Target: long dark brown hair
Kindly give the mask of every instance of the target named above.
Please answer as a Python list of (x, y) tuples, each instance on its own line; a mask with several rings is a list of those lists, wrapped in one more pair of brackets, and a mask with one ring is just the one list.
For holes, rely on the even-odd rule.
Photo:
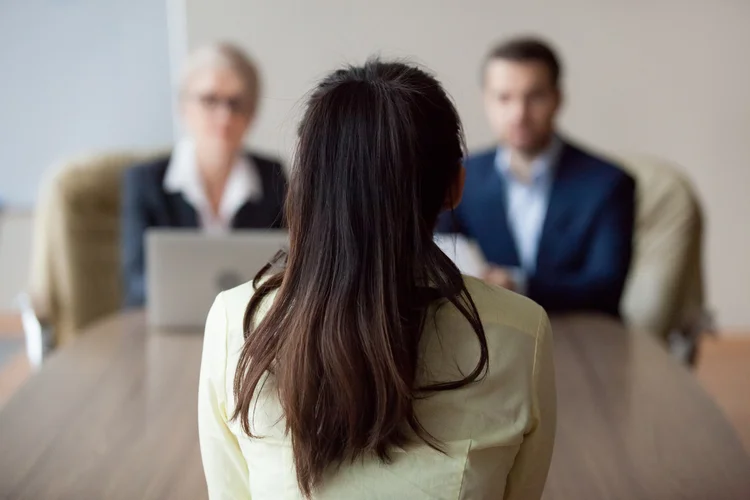
[[(404, 447), (415, 437), (440, 450), (440, 444), (422, 427), (413, 410), (414, 400), (433, 391), (458, 389), (480, 378), (487, 367), (487, 341), (478, 313), (458, 269), (433, 241), (433, 228), (459, 174), (464, 151), (462, 130), (456, 109), (437, 80), (423, 71), (407, 64), (370, 61), (362, 67), (350, 67), (333, 72), (312, 92), (301, 125), (285, 211), (290, 237), (289, 250), (283, 270), (268, 277), (268, 267), (255, 278), (255, 293), (244, 316), (245, 340), (234, 379), (235, 407), (233, 418), (239, 418), (244, 432), (253, 437), (250, 426), (254, 395), (261, 390), (266, 374), (274, 377), (292, 446), (297, 478), (302, 493), (309, 498), (329, 468), (371, 453), (388, 463), (393, 447)], [(474, 331), (481, 351), (475, 368), (461, 380), (435, 381), (420, 387), (416, 381), (421, 333), (430, 306), (448, 302), (462, 313)], [(278, 291), (269, 310), (256, 324), (255, 317), (261, 303), (272, 291)]]

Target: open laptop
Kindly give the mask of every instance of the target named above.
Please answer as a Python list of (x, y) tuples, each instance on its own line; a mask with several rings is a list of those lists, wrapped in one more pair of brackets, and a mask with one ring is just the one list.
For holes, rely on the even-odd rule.
[(153, 229), (148, 231), (146, 236), (147, 308), (149, 325), (162, 330), (195, 330), (203, 327), (209, 310), (218, 293), (252, 280), (260, 269), (272, 259), (278, 251), (288, 247), (288, 236), (286, 231), (259, 231), (249, 230), (220, 234), (209, 234), (193, 229)]

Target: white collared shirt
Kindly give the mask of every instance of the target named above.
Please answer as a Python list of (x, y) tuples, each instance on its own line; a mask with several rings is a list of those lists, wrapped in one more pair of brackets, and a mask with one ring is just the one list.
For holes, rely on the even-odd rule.
[(260, 201), (263, 197), (262, 181), (256, 165), (245, 155), (239, 154), (234, 162), (222, 195), (218, 214), (214, 214), (199, 172), (195, 147), (192, 141), (185, 139), (178, 143), (173, 152), (163, 182), (165, 192), (180, 193), (189, 204), (196, 210), (200, 226), (207, 232), (229, 232), (232, 221), (238, 210), (249, 201)]
[(515, 272), (515, 279), (520, 289), (525, 290), (527, 276), (533, 275), (535, 270), (539, 244), (546, 215), (554, 176), (554, 168), (558, 160), (564, 143), (555, 135), (549, 146), (534, 159), (531, 165), (531, 178), (527, 181), (522, 180), (511, 170), (511, 151), (499, 148), (494, 161), (498, 172), (504, 179), (506, 199), (506, 216), (517, 247), (521, 268)]

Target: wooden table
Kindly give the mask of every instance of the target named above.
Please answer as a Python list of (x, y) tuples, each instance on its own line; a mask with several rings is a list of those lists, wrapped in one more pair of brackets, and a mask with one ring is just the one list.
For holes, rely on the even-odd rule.
[(207, 495), (197, 440), (197, 387), (203, 336), (196, 334), (168, 335), (148, 335), (143, 313), (133, 313), (112, 318), (96, 325), (69, 346), (54, 354), (38, 373), (25, 384), (0, 411), (0, 498), (38, 500), (98, 500), (111, 499), (134, 500), (180, 500), (205, 499)]
[[(101, 322), (69, 347), (55, 354), (0, 412), (0, 498), (39, 500), (155, 499), (204, 500), (206, 494), (197, 441), (196, 392), (202, 340), (200, 334), (148, 334), (143, 314), (133, 313)], [(750, 500), (750, 461), (724, 417), (687, 370), (677, 364), (649, 337), (629, 333), (608, 319), (584, 317), (553, 320), (558, 380), (559, 422), (556, 448), (545, 500), (630, 500), (645, 499)]]
[(750, 500), (750, 459), (724, 416), (686, 368), (679, 364), (650, 336), (629, 332), (609, 319), (580, 316), (553, 321), (558, 400), (558, 428), (553, 462), (544, 496), (545, 500), (599, 499), (606, 500)]

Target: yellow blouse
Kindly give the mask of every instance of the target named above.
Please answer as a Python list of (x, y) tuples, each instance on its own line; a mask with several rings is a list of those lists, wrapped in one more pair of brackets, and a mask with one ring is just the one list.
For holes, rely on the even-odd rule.
[[(486, 377), (461, 389), (436, 393), (415, 403), (416, 414), (427, 431), (440, 440), (447, 454), (440, 453), (419, 442), (405, 450), (393, 453), (393, 462), (386, 465), (373, 458), (341, 467), (313, 494), (315, 499), (488, 499), (533, 500), (541, 498), (551, 458), (556, 424), (556, 403), (551, 329), (543, 308), (524, 297), (466, 277), (467, 287), (478, 309), (486, 333), (489, 350), (489, 365)], [(210, 499), (255, 500), (302, 499), (296, 480), (289, 438), (284, 434), (284, 422), (271, 376), (259, 396), (252, 421), (252, 432), (262, 438), (247, 438), (237, 421), (227, 421), (233, 407), (233, 380), (240, 350), (243, 343), (242, 318), (253, 291), (250, 283), (218, 295), (207, 318), (199, 386), (199, 432), (202, 458)], [(430, 315), (423, 336), (422, 381), (455, 380), (475, 367), (480, 347), (469, 324), (456, 309), (447, 304)]]

